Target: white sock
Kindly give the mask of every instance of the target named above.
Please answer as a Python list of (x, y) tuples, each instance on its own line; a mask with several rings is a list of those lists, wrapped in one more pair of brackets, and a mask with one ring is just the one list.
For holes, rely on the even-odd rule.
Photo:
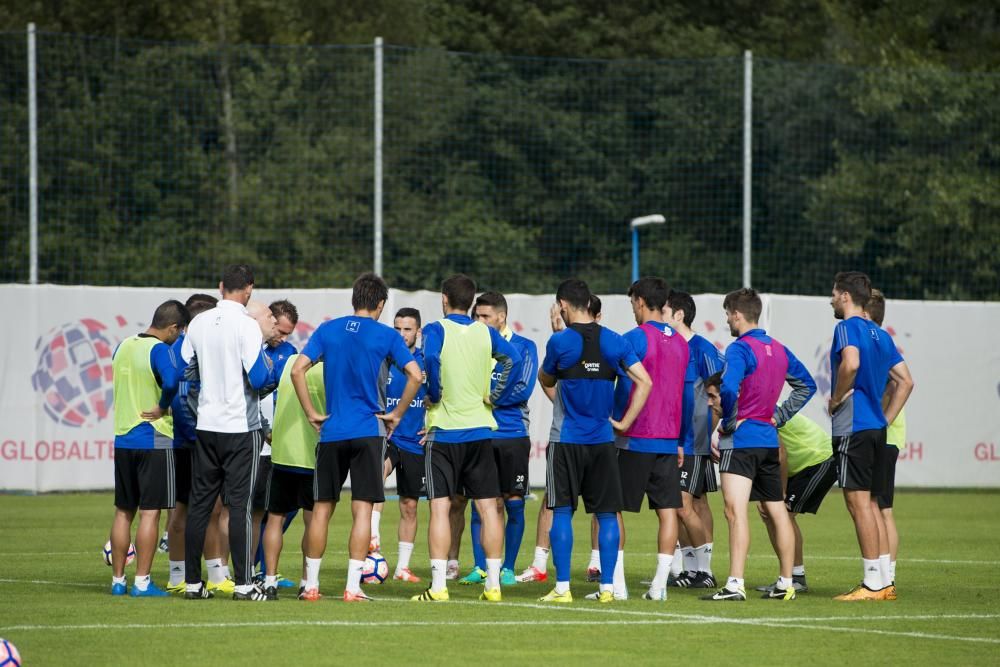
[(143, 591), (147, 590), (151, 579), (150, 575), (140, 576), (136, 575), (134, 578), (133, 588)]
[(127, 581), (125, 576), (117, 577), (112, 576), (112, 583), (115, 584), (126, 584)]
[(171, 561), (169, 563), (169, 586), (176, 586), (185, 580), (186, 567), (185, 569), (186, 562), (184, 560), (178, 561)]
[(793, 567), (793, 576), (805, 576), (805, 569), (804, 565), (798, 565)]
[(588, 565), (588, 569), (595, 569), (599, 570), (601, 566), (600, 561), (600, 554), (599, 550), (592, 549), (591, 554), (590, 561)]
[(689, 547), (682, 547), (683, 563), (682, 568), (688, 572), (695, 573), (698, 571), (697, 566), (697, 559), (694, 547), (687, 546)]
[(617, 559), (613, 575), (613, 590), (620, 595), (627, 595), (627, 589), (624, 572), (624, 554), (623, 550), (619, 550)]
[(226, 574), (223, 569), (222, 560), (219, 558), (205, 560), (208, 573), (208, 579), (211, 584), (218, 584), (224, 582), (226, 578)]
[(434, 592), (439, 592), (447, 588), (446, 581), (446, 573), (447, 561), (444, 559), (434, 559), (430, 559), (432, 580), (430, 590)]
[(659, 590), (665, 587), (668, 579), (673, 559), (673, 553), (667, 554), (659, 553), (657, 556), (657, 568), (650, 587), (651, 590)]
[(694, 548), (697, 571), (712, 574), (711, 565), (712, 545), (710, 543)]
[(221, 568), (223, 580), (232, 578), (228, 564), (222, 564)]
[(371, 539), (378, 541), (380, 540), (380, 524), (381, 512), (377, 511), (372, 511), (371, 518)]
[(314, 558), (305, 557), (306, 571), (306, 589), (319, 588), (319, 575), (322, 558), (312, 559)]
[(399, 542), (398, 549), (398, 561), (395, 573), (398, 574), (404, 569), (408, 569), (410, 560), (414, 547), (414, 543), (404, 542)]
[(890, 554), (881, 554), (879, 557), (879, 564), (883, 587), (890, 585), (892, 583), (893, 579), (890, 572)]
[(730, 576), (727, 580), (725, 588), (732, 590), (744, 590), (744, 579)]
[(364, 561), (349, 559), (348, 564), (346, 591), (353, 593), (356, 593), (360, 591), (360, 583), (362, 574), (362, 570), (364, 565)]
[(458, 570), (459, 566), (459, 562), (456, 558), (452, 560), (448, 560), (447, 563), (447, 568), (452, 569)]
[(485, 588), (489, 590), (495, 589), (500, 587), (499, 578), (502, 565), (502, 559), (496, 559), (486, 558), (487, 568), (487, 574)]
[(671, 573), (675, 578), (680, 575), (683, 570), (683, 554), (679, 545), (675, 549), (671, 566)]
[(277, 575), (266, 575), (264, 584), (265, 588), (273, 587), (277, 587)]
[(534, 568), (541, 572), (546, 572), (549, 553), (549, 549), (539, 547), (535, 547), (534, 558), (532, 565)]
[(871, 590), (880, 590), (883, 588), (880, 564), (878, 559), (863, 559), (863, 584)]
[(776, 588), (783, 590), (787, 590), (793, 586), (793, 582), (791, 578), (787, 578), (779, 576), (777, 580)]
[(896, 573), (896, 561), (892, 560), (889, 567), (890, 583), (894, 585)]
[(603, 584), (603, 583), (599, 585), (599, 591), (603, 592), (604, 591), (614, 592), (614, 585), (612, 584)]
[(567, 579), (567, 581), (557, 581), (555, 585), (555, 592), (558, 594), (564, 594), (570, 590), (570, 583)]

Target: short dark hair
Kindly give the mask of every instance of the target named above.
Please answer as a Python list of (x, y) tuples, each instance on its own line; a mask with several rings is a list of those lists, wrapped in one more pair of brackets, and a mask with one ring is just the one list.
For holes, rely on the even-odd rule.
[(867, 303), (864, 307), (864, 311), (874, 323), (881, 327), (884, 321), (886, 301), (882, 292), (878, 289), (872, 288), (870, 297)]
[(709, 387), (714, 386), (721, 389), (722, 372), (720, 371), (712, 375), (707, 378), (703, 383), (705, 388)]
[(872, 287), (870, 278), (866, 274), (856, 271), (838, 272), (834, 278), (834, 289), (840, 292), (845, 292), (849, 294), (854, 304), (859, 307), (864, 308), (871, 296)]
[(668, 295), (667, 304), (673, 311), (683, 311), (683, 321), (686, 326), (691, 327), (696, 316), (696, 306), (693, 298), (689, 293), (675, 290)]
[(293, 325), (297, 325), (299, 319), (297, 308), (289, 301), (284, 299), (272, 302), (269, 306), (273, 316), (277, 319), (283, 316), (288, 318)]
[(477, 288), (475, 281), (471, 278), (463, 274), (456, 274), (442, 281), (441, 288), (441, 293), (447, 297), (448, 303), (451, 309), (467, 312), (471, 309)]
[(508, 313), (508, 307), (506, 299), (503, 294), (493, 291), (482, 293), (475, 301), (474, 306), (477, 307), (481, 305), (492, 307), (498, 311)]
[(165, 329), (175, 324), (181, 329), (185, 328), (191, 320), (190, 314), (187, 308), (178, 300), (168, 300), (157, 307), (153, 315), (151, 327), (157, 329)]
[(602, 309), (602, 303), (600, 298), (596, 294), (591, 294), (588, 305), (588, 310), (591, 316), (596, 319), (599, 314), (600, 316)]
[(420, 311), (417, 309), (409, 307), (403, 307), (398, 310), (394, 318), (407, 318), (407, 317), (415, 319), (418, 327), (421, 326), (422, 321)]
[(195, 293), (190, 296), (185, 303), (185, 305), (192, 319), (199, 314), (216, 306), (218, 299), (212, 295), (201, 293)]
[(731, 292), (724, 297), (723, 307), (726, 311), (737, 312), (741, 313), (748, 322), (758, 322), (762, 311), (762, 302), (757, 292), (751, 288), (743, 288)]
[(557, 300), (563, 300), (567, 302), (574, 308), (584, 310), (588, 310), (590, 306), (591, 293), (588, 286), (583, 280), (577, 279), (566, 279), (557, 288), (556, 296)]
[(628, 290), (628, 296), (642, 299), (648, 308), (659, 311), (663, 308), (666, 303), (670, 293), (670, 289), (665, 280), (658, 277), (644, 277), (632, 283)]
[(254, 284), (254, 275), (253, 268), (247, 264), (232, 264), (225, 267), (222, 278), (223, 290), (228, 293), (236, 292)]
[(351, 303), (355, 311), (364, 310), (373, 311), (377, 309), (380, 303), (385, 302), (388, 297), (388, 287), (384, 280), (373, 272), (367, 272), (360, 275), (354, 282)]

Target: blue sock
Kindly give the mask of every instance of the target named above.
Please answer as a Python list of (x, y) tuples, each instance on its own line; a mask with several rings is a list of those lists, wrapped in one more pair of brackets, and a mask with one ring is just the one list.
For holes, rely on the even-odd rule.
[(472, 542), (472, 546), (475, 562), (475, 566), (484, 571), (486, 570), (486, 559), (484, 550), (481, 544), (481, 534), (482, 520), (473, 501), (471, 511), (470, 530), (470, 534)]
[(517, 558), (523, 537), (525, 528), (524, 512), (525, 508), (525, 503), (523, 499), (513, 500), (509, 499), (504, 502), (507, 514), (507, 520), (505, 532), (505, 559), (502, 568), (514, 570)]
[(573, 544), (573, 529), (572, 525), (573, 509), (569, 505), (553, 508), (553, 521), (550, 533), (551, 551), (556, 572), (556, 581), (569, 581), (570, 577), (572, 548)]
[(282, 530), (283, 533), (286, 532), (289, 527), (292, 523), (295, 518), (298, 514), (299, 509), (296, 509), (286, 515), (283, 525)]
[(616, 565), (620, 539), (620, 533), (616, 513), (597, 513), (598, 527), (598, 543), (600, 555), (601, 571), (601, 584), (609, 585), (613, 583), (614, 570)]

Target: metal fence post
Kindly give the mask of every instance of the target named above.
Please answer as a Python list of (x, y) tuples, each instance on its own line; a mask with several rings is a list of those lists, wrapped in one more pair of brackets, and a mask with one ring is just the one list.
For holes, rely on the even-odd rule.
[(36, 74), (36, 31), (34, 23), (29, 23), (27, 29), (28, 104), (29, 136), (29, 283), (35, 286), (38, 282), (38, 168), (37, 145), (37, 97)]
[(378, 275), (382, 275), (383, 271), (383, 199), (382, 186), (383, 166), (382, 161), (383, 139), (383, 40), (380, 36), (374, 39), (374, 272)]
[(743, 287), (751, 287), (752, 231), (752, 188), (752, 90), (753, 60), (751, 51), (747, 50), (744, 54), (744, 121), (743, 144), (743, 270)]

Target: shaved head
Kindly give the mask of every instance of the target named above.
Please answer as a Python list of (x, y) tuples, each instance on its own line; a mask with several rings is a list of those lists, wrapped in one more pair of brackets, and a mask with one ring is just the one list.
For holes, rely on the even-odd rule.
[(276, 321), (269, 306), (260, 301), (250, 300), (246, 306), (248, 314), (255, 319), (260, 327), (264, 340), (269, 341), (274, 337)]

